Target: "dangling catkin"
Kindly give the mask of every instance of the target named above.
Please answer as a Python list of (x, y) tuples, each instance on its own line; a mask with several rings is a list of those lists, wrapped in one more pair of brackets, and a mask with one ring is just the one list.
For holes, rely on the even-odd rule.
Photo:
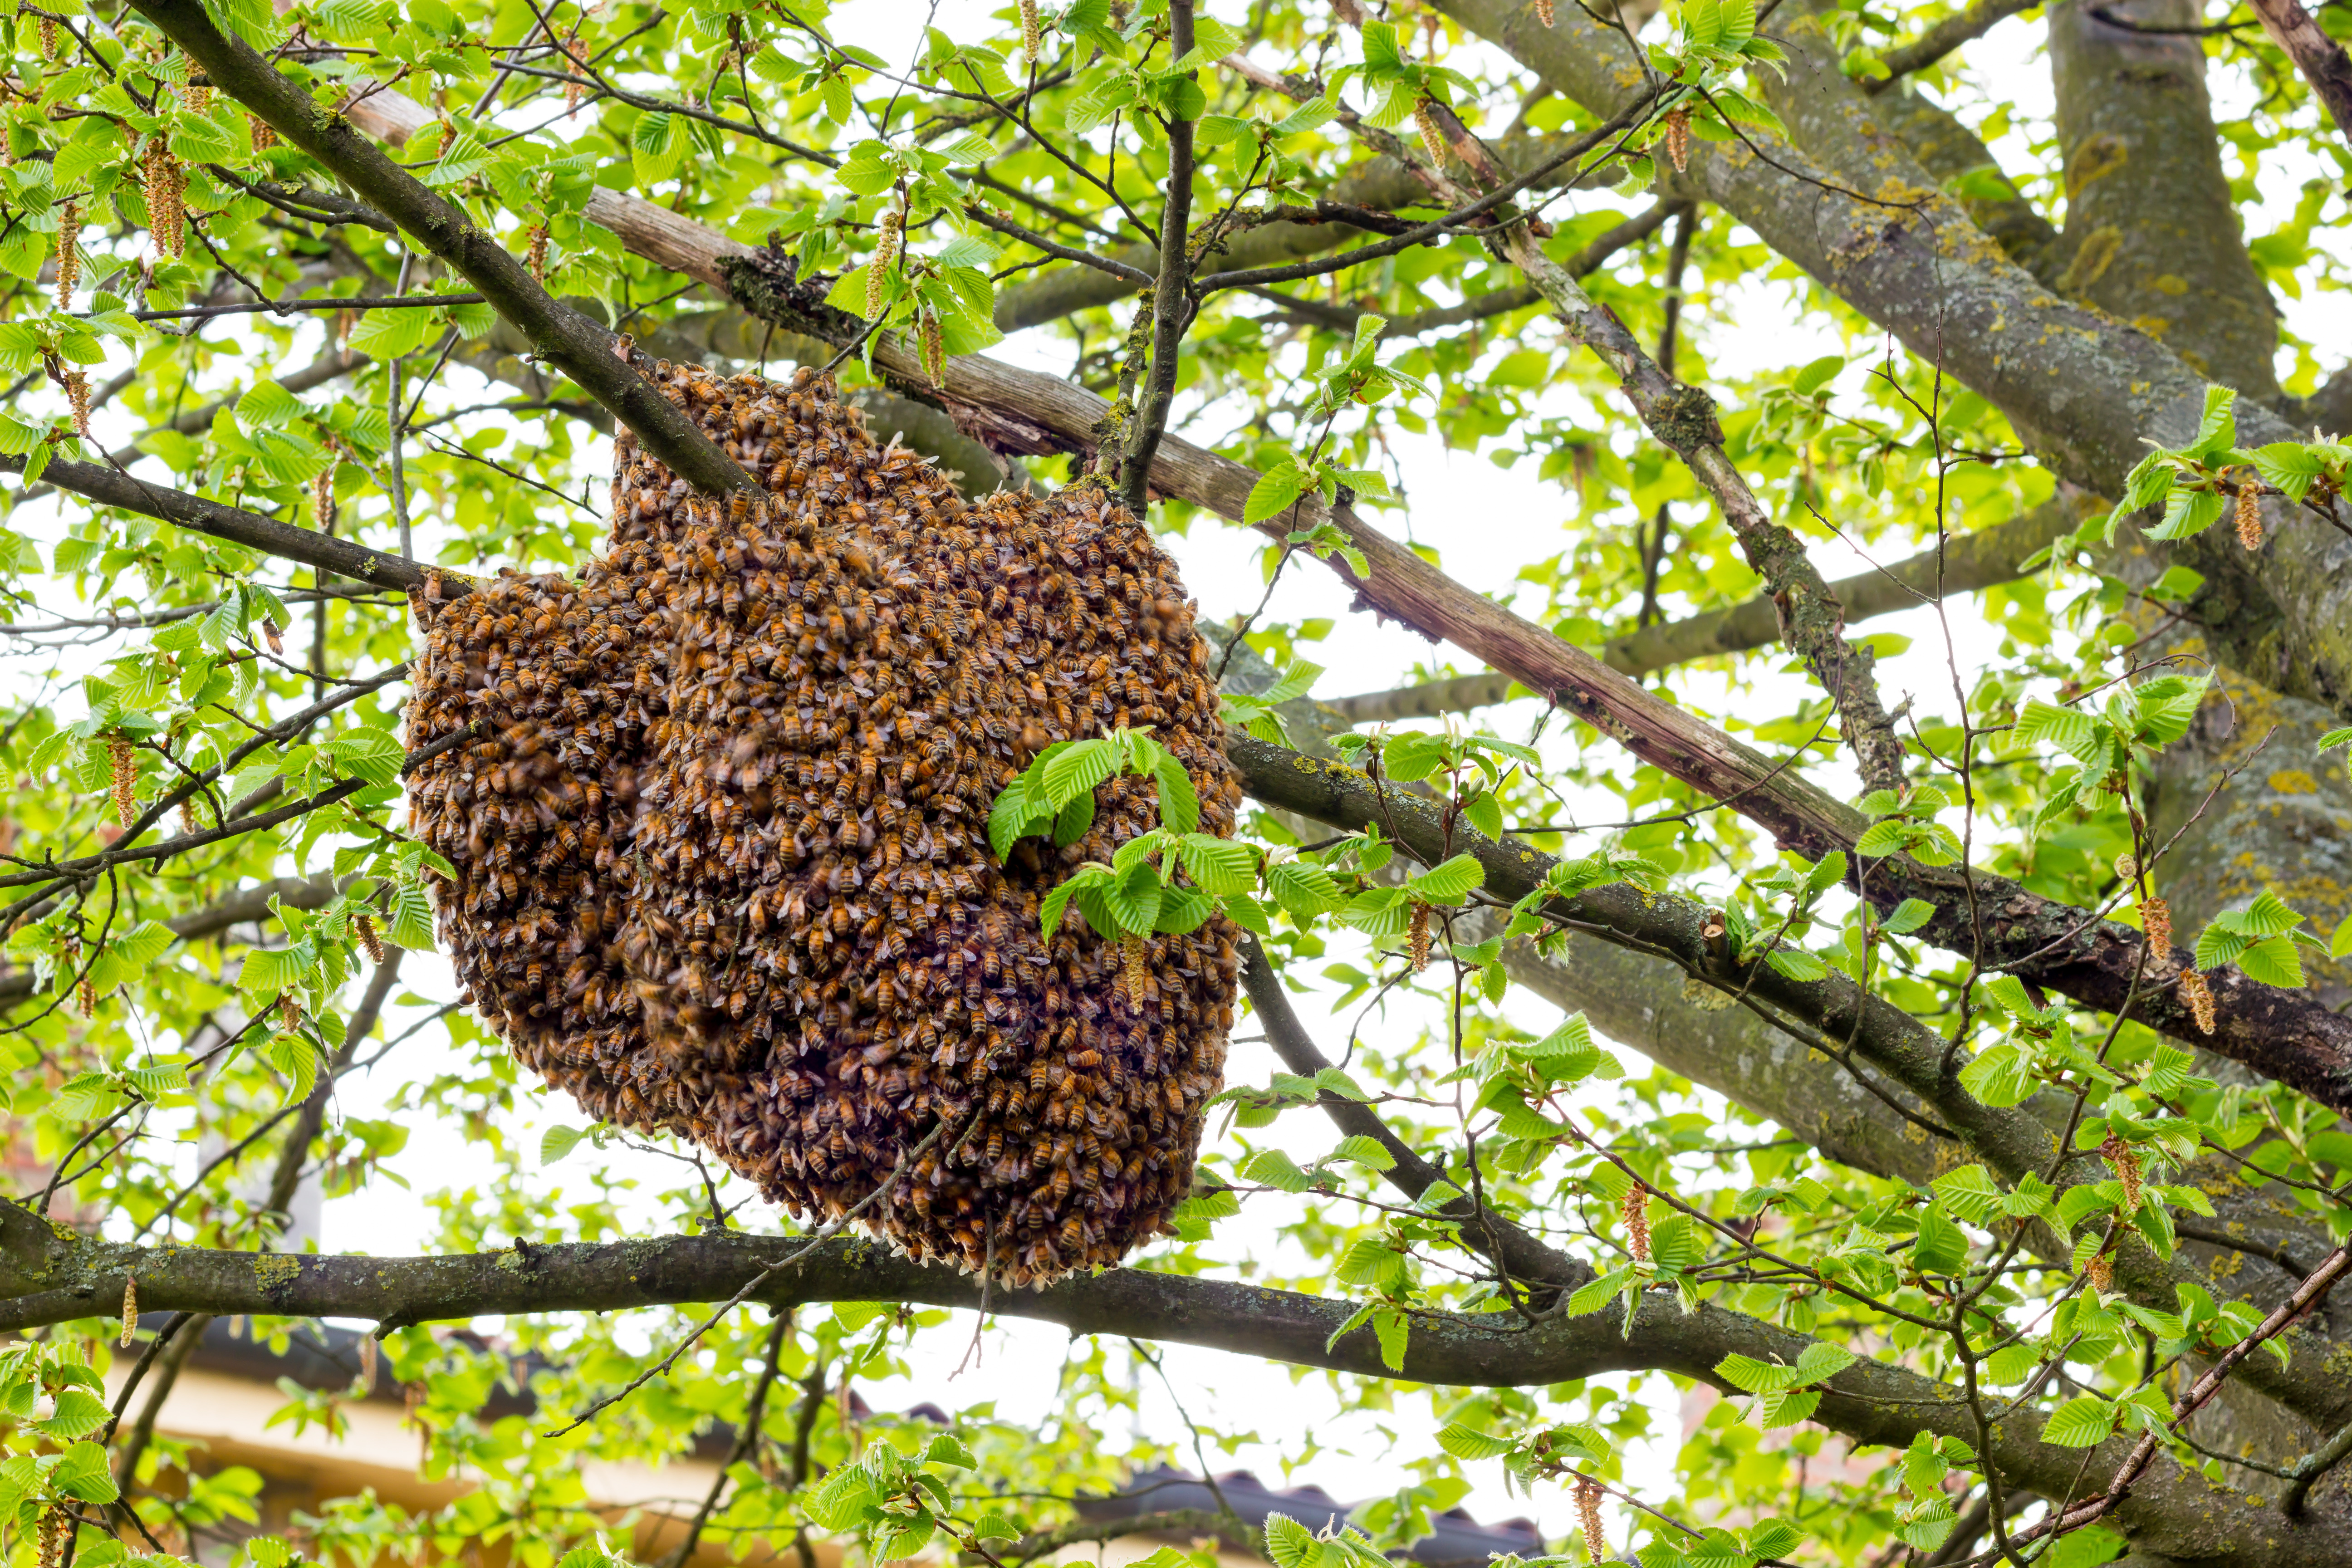
[(129, 740), (117, 736), (108, 741), (111, 796), (119, 825), (128, 827), (136, 814), (135, 795), (136, 768), (133, 749)]
[(1413, 116), (1428, 155), (1436, 166), (1442, 170), (1446, 162), (1446, 145), (1439, 129), (1433, 99), (1422, 98), (1413, 105)]
[(253, 148), (257, 154), (274, 149), (278, 143), (278, 139), (273, 128), (261, 119), (248, 111), (246, 115)]
[(549, 229), (546, 224), (541, 223), (533, 226), (530, 232), (527, 254), (527, 268), (534, 280), (544, 281), (548, 251)]
[(921, 345), (923, 363), (934, 386), (943, 389), (945, 353), (943, 325), (937, 315), (926, 313), (921, 325)]
[(1536, 10), (1542, 26), (1548, 29), (1553, 27), (1555, 23), (1555, 0), (1536, 0)]
[(2099, 1152), (2115, 1169), (2121, 1184), (2125, 1205), (2127, 1209), (2137, 1209), (2143, 1188), (2143, 1164), (2138, 1152), (2115, 1133), (2109, 1133), (2100, 1145)]
[(2200, 1030), (2209, 1036), (2215, 1032), (2215, 1005), (2210, 984), (2202, 972), (2192, 966), (2183, 973), (2179, 984), (2179, 994), (2189, 1007)]
[(184, 250), (184, 173), (161, 133), (151, 137), (144, 155), (143, 178), (151, 230), (160, 252), (176, 259)]
[(80, 228), (80, 207), (78, 200), (68, 199), (60, 205), (55, 268), (57, 309), (61, 311), (69, 310), (79, 271), (78, 238)]
[(1042, 57), (1042, 26), (1037, 0), (1019, 0), (1019, 10), (1023, 31), (1024, 54), (1033, 65)]
[(1629, 1251), (1637, 1262), (1647, 1262), (1652, 1257), (1650, 1227), (1646, 1211), (1649, 1190), (1642, 1184), (1636, 1181), (1621, 1204), (1621, 1216), (1627, 1228)]
[(192, 112), (201, 114), (208, 111), (212, 95), (212, 89), (209, 84), (191, 81), (182, 88), (183, 103), (186, 110)]
[(1431, 906), (1417, 902), (1412, 905), (1408, 935), (1408, 952), (1412, 970), (1418, 973), (1427, 968), (1431, 949)]
[(90, 435), (89, 419), (91, 404), (87, 374), (79, 369), (64, 372), (64, 380), (74, 431), (79, 437), (89, 438)]
[(334, 473), (340, 458), (331, 453), (326, 467), (312, 479), (311, 487), (314, 526), (321, 531), (329, 531), (334, 516)]
[(38, 1568), (61, 1568), (66, 1544), (72, 1537), (74, 1527), (71, 1516), (62, 1509), (52, 1509), (42, 1520), (39, 1531), (37, 1555)]
[(372, 1394), (377, 1382), (379, 1349), (377, 1340), (373, 1333), (362, 1334), (359, 1343), (359, 1384), (363, 1390)]
[(135, 1276), (127, 1275), (121, 1309), (121, 1330), (119, 1342), (121, 1348), (129, 1348), (134, 1342), (139, 1313)]
[(2167, 900), (2152, 895), (2142, 900), (2140, 910), (2142, 924), (2151, 962), (2160, 962), (2169, 954), (2172, 942), (2171, 919)]
[(355, 924), (357, 940), (373, 963), (382, 964), (385, 958), (384, 945), (369, 914), (362, 913), (357, 917)]
[(2109, 1292), (2112, 1287), (2112, 1261), (2108, 1255), (2101, 1252), (2087, 1260), (2084, 1268), (2084, 1275), (2093, 1289), (2104, 1294)]
[(1599, 1564), (1608, 1562), (1608, 1544), (1601, 1516), (1601, 1489), (1589, 1479), (1580, 1477), (1573, 1492), (1573, 1500), (1579, 1514), (1585, 1544), (1592, 1563)]
[(2257, 552), (2263, 547), (2263, 532), (2260, 509), (2260, 485), (2250, 479), (2240, 482), (2237, 488), (2235, 500), (2235, 527), (2241, 543), (2248, 552)]
[(1678, 174), (1686, 171), (1690, 139), (1690, 113), (1686, 109), (1675, 108), (1664, 113), (1663, 140), (1670, 160)]
[(1139, 1011), (1145, 1006), (1150, 983), (1149, 952), (1145, 938), (1129, 933), (1121, 941), (1122, 977), (1129, 1005)]
[(898, 254), (903, 218), (899, 212), (895, 209), (884, 213), (878, 226), (877, 248), (867, 268), (866, 316), (869, 321), (878, 318), (886, 297), (889, 269)]

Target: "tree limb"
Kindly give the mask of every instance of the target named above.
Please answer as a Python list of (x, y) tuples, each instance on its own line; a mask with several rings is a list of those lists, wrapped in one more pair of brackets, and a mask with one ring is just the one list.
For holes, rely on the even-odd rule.
[(615, 353), (614, 336), (553, 300), (523, 266), (456, 208), (393, 161), (347, 121), (322, 113), (300, 85), (248, 46), (220, 32), (198, 0), (135, 0), (138, 12), (187, 53), (216, 87), (314, 159), (478, 289), (502, 316), (524, 331), (541, 355), (566, 374), (637, 436), (647, 452), (692, 483), (712, 493), (757, 488), (758, 482)]

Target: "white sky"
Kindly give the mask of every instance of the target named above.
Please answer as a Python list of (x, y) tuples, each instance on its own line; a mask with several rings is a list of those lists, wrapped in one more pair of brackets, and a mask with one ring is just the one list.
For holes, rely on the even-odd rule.
[[(1273, 1484), (1316, 1482), (1343, 1500), (1386, 1494), (1407, 1480), (1406, 1458), (1432, 1451), (1426, 1401), (1407, 1402), (1384, 1418), (1393, 1440), (1369, 1420), (1339, 1417), (1319, 1375), (1294, 1384), (1283, 1371), (1244, 1359), (1171, 1345), (1165, 1359), (1193, 1417), (1212, 1428), (1252, 1429), (1265, 1440), (1232, 1458), (1211, 1456), (1216, 1468), (1249, 1467)], [(1575, 507), (1565, 491), (1472, 453), (1445, 451), (1433, 438), (1403, 436), (1394, 443), (1412, 498), (1414, 535), (1443, 547), (1445, 569), (1475, 589), (1508, 597), (1517, 568), (1570, 543)], [(916, 1352), (914, 1379), (864, 1391), (882, 1409), (931, 1400), (953, 1408), (989, 1399), (1009, 1418), (1034, 1422), (1045, 1415), (1065, 1337), (1049, 1327), (1002, 1320), (979, 1366), (950, 1380), (966, 1338), (961, 1329), (938, 1331)], [(1842, 347), (1785, 285), (1752, 282), (1696, 296), (1689, 316), (1718, 375), (1736, 376), (1774, 364), (1790, 366)], [(1287, 574), (1267, 614), (1279, 621), (1329, 616), (1336, 630), (1309, 655), (1330, 669), (1318, 692), (1331, 696), (1397, 684), (1429, 650), (1418, 638), (1352, 615), (1334, 577), (1305, 562)], [(2020, 125), (2001, 150), (2011, 169), (2030, 167), (2026, 136), (2046, 134), (2050, 91), (2039, 23), (2011, 21), (1969, 50), (1970, 60), (2013, 96)], [(1207, 615), (1223, 617), (1256, 604), (1261, 589), (1257, 536), (1202, 520), (1171, 546)], [(394, 1254), (427, 1245), (430, 1217), (415, 1195), (383, 1183), (327, 1207), (323, 1246)], [(1870, 625), (1911, 635), (1911, 649), (1881, 663), (1890, 701), (1916, 691), (1923, 712), (1951, 708), (1944, 650), (1930, 612), (1916, 611)], [(488, 1173), (459, 1129), (409, 1114), (411, 1142), (392, 1164), (422, 1192)], [(929, 6), (908, 0), (876, 0), (836, 13), (835, 36), (903, 60)], [(394, 1067), (342, 1086), (341, 1106), (352, 1114), (383, 1115), (388, 1093), (451, 1056), (436, 1030), (401, 1048)], [(1570, 1511), (1557, 1492), (1528, 1500), (1506, 1494), (1497, 1465), (1472, 1467), (1476, 1487), (1466, 1505), (1484, 1521), (1531, 1512), (1552, 1536), (1570, 1529)], [(549, 1176), (579, 1183), (592, 1159), (639, 1176), (648, 1192), (677, 1185), (677, 1165), (618, 1151), (602, 1156), (584, 1147)], [(2283, 301), (2295, 331), (2319, 343), (2352, 342), (2341, 294)], [(1654, 1495), (1664, 1488), (1678, 1432), (1676, 1413), (1662, 1391), (1653, 1408), (1664, 1439), (1631, 1457), (1631, 1482)], [(2249, 218), (2256, 231), (2285, 216), (2310, 166), (2294, 157), (2273, 155), (2263, 168), (2263, 209)], [(1220, 1231), (1219, 1250), (1228, 1258), (1273, 1247), (1281, 1208), (1268, 1202)], [(1952, 606), (1960, 668), (1972, 672), (1992, 662), (1998, 639), (1968, 602)], [(1000, 358), (1060, 374), (1067, 369), (1067, 345), (1034, 332), (999, 346)], [(1142, 1431), (1184, 1449), (1186, 1431), (1168, 1396), (1146, 1376)], [(437, 1001), (456, 992), (445, 961), (418, 953), (404, 968), (410, 994)], [(983, 0), (942, 0), (936, 21), (959, 38), (995, 32)], [(535, 1150), (539, 1125), (582, 1121), (567, 1099), (532, 1097), (518, 1142)], [(1263, 1046), (1235, 1046), (1228, 1081), (1264, 1082), (1274, 1066)], [(1327, 1131), (1294, 1118), (1284, 1135), (1297, 1154), (1313, 1155), (1329, 1146)], [(1849, 549), (1823, 540), (1815, 556), (1832, 579), (1864, 568)], [(1757, 676), (1759, 711), (1794, 700), (1795, 678)], [(48, 543), (58, 531), (53, 508), (23, 510), (9, 521)], [(1326, 1020), (1309, 997), (1302, 1014), (1330, 1042), (1344, 1041), (1344, 1020)], [(1507, 1010), (1529, 1026), (1546, 1025), (1544, 1005), (1515, 996)], [(1283, 1467), (1309, 1436), (1322, 1450), (1291, 1477)], [(1507, 710), (1494, 719), (1498, 734), (1522, 735), (1528, 718)], [(755, 1200), (740, 1217), (756, 1228), (774, 1219)], [(1729, 693), (1685, 688), (1692, 700), (1719, 706)], [(583, 458), (583, 473), (597, 474), (606, 455), (597, 450)], [(387, 1024), (398, 1030), (416, 1010), (395, 1008)], [(1418, 1025), (1400, 1013), (1386, 1036)], [(1217, 0), (1216, 10), (1239, 14), (1237, 0)], [(1576, 199), (1610, 205), (1605, 194)]]

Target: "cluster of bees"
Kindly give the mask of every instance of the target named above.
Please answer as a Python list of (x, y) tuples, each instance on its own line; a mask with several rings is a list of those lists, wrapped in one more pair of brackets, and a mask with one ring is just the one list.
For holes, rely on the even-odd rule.
[(829, 380), (802, 370), (789, 385), (659, 363), (656, 383), (765, 486), (761, 494), (702, 495), (619, 437), (608, 552), (578, 580), (508, 574), (459, 599), (418, 598), (428, 633), (408, 714), (411, 749), (481, 721), (485, 734), (422, 765), (410, 781), (414, 830), (457, 871), (436, 890), (442, 935), (471, 1000), (524, 1062), (605, 1122), (688, 1137), (796, 1214), (836, 1217), (871, 1197), (859, 1220), (919, 1258), (942, 1258), (1017, 1286), (1115, 1261), (1161, 1226), (1189, 1186), (1205, 1100), (1218, 1089), (1236, 988), (1234, 931), (1220, 916), (1189, 935), (1150, 938), (1140, 987), (1124, 983), (1120, 946), (1069, 922), (1046, 941), (1039, 901), (1076, 867), (1158, 826), (1155, 786), (1129, 776), (1101, 785), (1092, 828), (1067, 847), (1029, 837), (998, 862), (985, 831), (993, 797), (1046, 744), (1140, 724), (1185, 763), (1202, 800), (1202, 831), (1230, 835), (1242, 794), (1226, 760), (1208, 658), (1174, 567), (1145, 528), (1093, 485), (1044, 498), (1003, 490), (971, 507), (916, 453), (875, 442)]

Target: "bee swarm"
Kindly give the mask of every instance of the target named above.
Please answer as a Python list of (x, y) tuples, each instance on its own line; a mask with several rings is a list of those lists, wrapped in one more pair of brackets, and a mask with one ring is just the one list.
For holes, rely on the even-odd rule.
[(578, 580), (508, 574), (458, 600), (418, 596), (429, 629), (409, 713), (412, 749), (480, 719), (487, 736), (429, 761), (409, 781), (415, 831), (457, 870), (436, 889), (443, 937), (471, 999), (526, 1064), (612, 1124), (689, 1137), (797, 1214), (835, 1216), (890, 1183), (860, 1218), (918, 1258), (942, 1258), (1019, 1286), (1116, 1260), (1158, 1229), (1189, 1186), (1205, 1100), (1218, 1089), (1237, 984), (1233, 931), (1220, 916), (1189, 935), (1150, 938), (1142, 994), (1130, 1000), (1118, 945), (1071, 922), (1045, 941), (1039, 901), (1073, 869), (1159, 825), (1154, 785), (1136, 776), (1104, 784), (1092, 829), (1067, 848), (1030, 837), (999, 864), (985, 833), (991, 802), (1039, 748), (1128, 724), (1148, 725), (1193, 775), (1206, 833), (1231, 834), (1238, 800), (1202, 643), (1174, 566), (1141, 525), (1096, 488), (995, 494), (971, 507), (915, 453), (877, 447), (828, 380), (802, 370), (790, 385), (659, 364), (656, 384), (766, 485), (763, 495), (703, 496), (619, 437), (608, 553)]

